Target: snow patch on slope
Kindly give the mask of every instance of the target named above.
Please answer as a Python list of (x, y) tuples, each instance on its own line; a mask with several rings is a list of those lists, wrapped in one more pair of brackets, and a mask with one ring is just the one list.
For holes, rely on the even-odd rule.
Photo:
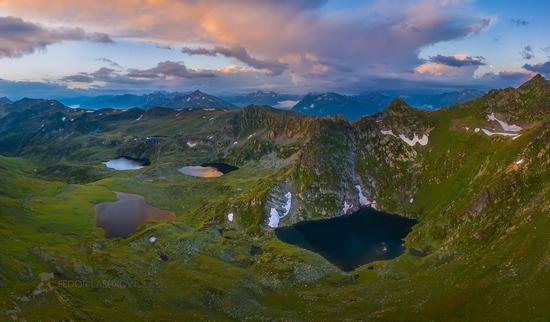
[(371, 202), (367, 199), (365, 195), (363, 194), (362, 189), (360, 185), (355, 185), (355, 189), (356, 188), (358, 192), (359, 202), (361, 206), (367, 206), (371, 204)]
[(424, 133), (420, 139), (415, 133), (413, 139), (411, 139), (407, 138), (404, 134), (400, 134), (399, 137), (401, 139), (410, 146), (415, 146), (417, 143), (423, 146), (427, 145), (429, 140), (428, 135), (425, 134)]
[(489, 130), (483, 128), (480, 130), (488, 136), (498, 135), (503, 136), (508, 136), (512, 138), (514, 140), (521, 136), (521, 134), (510, 133), (502, 132), (493, 132)]
[(402, 140), (410, 146), (415, 146), (417, 143), (423, 146), (427, 145), (429, 140), (429, 136), (427, 134), (423, 134), (421, 135), (423, 136), (419, 137), (415, 133), (412, 139), (410, 139), (404, 134), (395, 135), (392, 130), (380, 130), (381, 133), (385, 135), (389, 135), (400, 138)]
[(487, 117), (489, 121), (497, 121), (500, 125), (504, 131), (517, 132), (521, 131), (522, 129), (522, 127), (512, 124), (507, 124), (509, 123), (500, 120), (493, 114), (495, 113), (492, 113), (487, 116)]
[(344, 214), (348, 214), (347, 213), (353, 206), (352, 204), (348, 204), (347, 201), (344, 201), (344, 204), (342, 210)]
[(279, 225), (280, 220), (286, 216), (287, 216), (290, 211), (292, 204), (292, 193), (288, 191), (285, 195), (286, 199), (287, 199), (285, 204), (281, 206), (283, 207), (284, 211), (281, 216), (281, 214), (276, 209), (272, 207), (270, 210), (270, 214), (268, 226), (272, 228), (277, 228)]

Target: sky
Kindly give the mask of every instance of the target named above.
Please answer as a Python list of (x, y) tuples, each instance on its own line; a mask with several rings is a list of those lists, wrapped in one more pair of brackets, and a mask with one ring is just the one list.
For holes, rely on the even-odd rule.
[(539, 73), (550, 77), (550, 1), (444, 0), (362, 0), (112, 0), (107, 2), (92, 0), (0, 0), (0, 95), (12, 98), (29, 97), (52, 97), (149, 92), (159, 90), (184, 92), (199, 89), (216, 95), (262, 90), (296, 93), (334, 91), (347, 94), (373, 91), (392, 92), (438, 92), (472, 88), (485, 89), (516, 86)]

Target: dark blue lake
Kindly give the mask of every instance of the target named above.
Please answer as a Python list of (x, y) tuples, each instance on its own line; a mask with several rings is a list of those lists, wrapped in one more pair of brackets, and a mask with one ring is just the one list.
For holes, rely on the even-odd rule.
[(404, 238), (411, 232), (412, 226), (416, 224), (416, 220), (382, 212), (369, 208), (364, 208), (352, 214), (331, 219), (301, 222), (292, 226), (277, 228), (275, 232), (277, 238), (284, 242), (318, 253), (334, 265), (345, 271), (351, 271), (360, 266), (375, 261), (392, 259), (404, 253)]

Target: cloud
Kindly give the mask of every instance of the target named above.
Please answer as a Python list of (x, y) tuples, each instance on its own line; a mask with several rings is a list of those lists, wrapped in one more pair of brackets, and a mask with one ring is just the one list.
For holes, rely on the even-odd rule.
[(513, 25), (518, 26), (527, 26), (529, 23), (529, 21), (519, 18), (521, 19), (510, 19), (510, 21)]
[(520, 53), (521, 54), (523, 59), (528, 60), (534, 58), (534, 53), (531, 46), (525, 46)]
[(444, 65), (452, 67), (476, 66), (481, 66), (486, 65), (484, 57), (480, 56), (467, 56), (458, 54), (460, 55), (449, 56), (439, 55), (430, 57), (429, 60), (432, 63)]
[(534, 73), (538, 73), (546, 75), (550, 75), (550, 60), (543, 63), (535, 64), (533, 65), (529, 64), (525, 64), (521, 67), (523, 68)]
[(254, 71), (251, 68), (243, 66), (230, 65), (228, 66), (221, 67), (216, 69), (216, 72), (227, 74), (228, 73), (246, 73)]
[(88, 33), (80, 28), (62, 28), (50, 29), (31, 22), (25, 21), (20, 18), (8, 16), (9, 17), (0, 17), (0, 59), (5, 57), (14, 58), (33, 53), (37, 50), (42, 50), (52, 44), (64, 41), (80, 41), (84, 40), (103, 43), (111, 43), (113, 42), (109, 35), (102, 33)]
[(148, 69), (131, 69), (126, 76), (132, 78), (147, 78), (151, 79), (156, 78), (165, 78), (169, 77), (188, 78), (202, 78), (215, 77), (214, 73), (210, 71), (204, 71), (200, 70), (188, 69), (183, 63), (170, 61), (159, 62), (155, 67)]
[(447, 71), (449, 70), (448, 66), (443, 64), (424, 64), (415, 68), (416, 71), (421, 74), (426, 74), (426, 73), (434, 75), (442, 75)]
[(418, 74), (431, 77), (437, 77), (440, 81), (455, 82), (460, 81), (464, 82), (471, 81), (474, 74), (479, 67), (487, 64), (484, 57), (480, 56), (470, 56), (462, 54), (456, 54), (451, 56), (439, 55), (429, 57), (424, 63), (413, 69)]
[(91, 83), (95, 80), (94, 79), (92, 76), (85, 74), (75, 74), (77, 75), (72, 75), (66, 76), (61, 79), (63, 81), (69, 82), (86, 83)]
[(103, 67), (93, 72), (84, 72), (59, 78), (58, 82), (64, 83), (68, 88), (83, 88), (87, 89), (94, 88), (98, 89), (104, 87), (120, 87), (127, 88), (131, 86), (133, 90), (157, 89), (163, 86), (162, 82), (168, 81), (173, 82), (178, 79), (195, 79), (214, 78), (223, 73), (237, 73), (242, 71), (237, 69), (233, 70), (221, 70), (217, 71), (188, 69), (183, 63), (170, 61), (159, 62), (155, 67), (144, 69), (130, 69), (126, 71), (117, 70), (113, 68)]
[(91, 73), (83, 72), (78, 74), (66, 76), (59, 79), (64, 82), (68, 82), (70, 83), (74, 82), (81, 83), (107, 82), (119, 82), (122, 80), (127, 80), (118, 73), (113, 68), (103, 67)]
[[(93, 0), (72, 1), (68, 0), (20, 0), (16, 1), (0, 1), (0, 12), (20, 12), (47, 20), (61, 19), (67, 23), (84, 24), (118, 36), (142, 41), (176, 45), (183, 43), (198, 44), (206, 48), (201, 52), (209, 54), (236, 59), (248, 66), (279, 77), (289, 73), (290, 86), (306, 84), (316, 88), (356, 84), (361, 79), (408, 73), (423, 62), (417, 55), (423, 48), (439, 43), (463, 38), (482, 32), (492, 25), (493, 19), (475, 12), (471, 1), (461, 0), (436, 1), (432, 0), (391, 1), (375, 0), (333, 10), (324, 10), (325, 1), (291, 0), (272, 0), (258, 1), (244, 0), (222, 1), (211, 0), (191, 1), (154, 1), (155, 5), (151, 5), (151, 0), (114, 0), (105, 5)], [(279, 79), (268, 80), (274, 85)]]
[(485, 84), (489, 88), (499, 88), (513, 86), (518, 86), (527, 81), (535, 75), (533, 73), (526, 71), (519, 71), (521, 72), (513, 71), (503, 71), (496, 73), (487, 73), (480, 77), (477, 81)]
[[(338, 10), (326, 10), (324, 1), (292, 0), (237, 0), (227, 1), (205, 0), (154, 1), (148, 0), (111, 0), (108, 5), (92, 0), (30, 0), (0, 1), (0, 12), (24, 15), (40, 21), (62, 21), (68, 25), (80, 25), (133, 41), (146, 43), (150, 46), (200, 46), (182, 49), (184, 53), (217, 57), (225, 67), (209, 70), (176, 62), (163, 62), (153, 67), (125, 70), (102, 60), (109, 69), (66, 76), (64, 82), (88, 81), (99, 90), (140, 91), (162, 89), (201, 88), (212, 92), (269, 89), (284, 91), (334, 90), (361, 91), (366, 89), (435, 88), (455, 88), (477, 86), (509, 85), (528, 74), (528, 72), (515, 74), (499, 73), (475, 79), (473, 73), (488, 62), (480, 56), (437, 56), (421, 59), (418, 55), (426, 48), (476, 35), (492, 27), (495, 19), (479, 12), (471, 0), (421, 0), (393, 1), (375, 0), (358, 2), (352, 6), (338, 6)], [(191, 60), (200, 65), (201, 60)]]
[(102, 57), (95, 59), (98, 61), (106, 63), (113, 67), (118, 68), (122, 68), (122, 66), (116, 62), (110, 59), (103, 57)]
[(258, 59), (251, 56), (245, 48), (239, 45), (235, 45), (231, 47), (217, 46), (212, 49), (208, 49), (200, 47), (198, 48), (194, 48), (184, 47), (181, 49), (182, 53), (190, 55), (203, 55), (212, 56), (221, 55), (228, 58), (234, 58), (253, 68), (261, 70), (267, 70), (270, 75), (279, 75), (285, 71), (288, 67), (287, 64), (274, 61), (267, 61)]

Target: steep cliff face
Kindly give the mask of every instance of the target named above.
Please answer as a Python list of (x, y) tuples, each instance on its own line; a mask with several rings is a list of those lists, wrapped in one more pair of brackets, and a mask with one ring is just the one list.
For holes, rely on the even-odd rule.
[[(547, 143), (546, 132), (550, 94), (546, 80), (536, 77), (518, 89), (508, 89), (493, 91), (486, 96), (464, 104), (434, 112), (416, 110), (399, 99), (394, 100), (385, 111), (352, 123), (340, 118), (320, 118), (309, 129), (306, 141), (296, 161), (292, 164), (291, 181), (297, 192), (296, 198), (300, 200), (299, 216), (281, 221), (283, 225), (305, 219), (337, 216), (357, 209), (361, 204), (418, 217), (434, 212), (471, 213), (480, 212), (491, 199), (489, 195), (501, 191), (496, 181), (507, 180), (506, 170), (510, 162), (519, 162), (518, 167), (525, 162), (516, 151)], [(536, 154), (544, 156), (546, 152), (542, 150)], [(541, 168), (537, 167), (535, 171), (546, 172)]]

